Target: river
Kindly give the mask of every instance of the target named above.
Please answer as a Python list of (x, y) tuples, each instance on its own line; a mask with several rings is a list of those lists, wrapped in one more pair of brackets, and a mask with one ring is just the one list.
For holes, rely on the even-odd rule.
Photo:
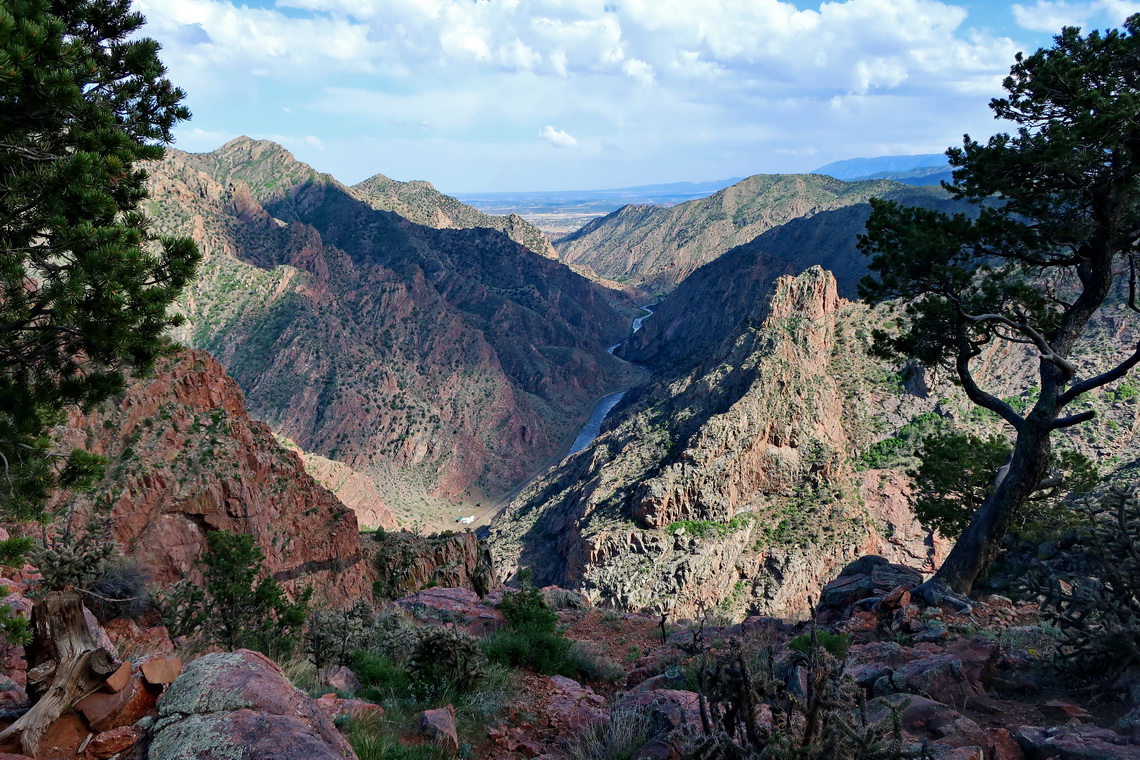
[[(589, 419), (580, 431), (572, 444), (567, 456), (575, 454), (587, 447), (600, 433), (601, 427), (606, 417), (620, 401), (627, 392), (623, 390), (603, 397), (596, 405)], [(633, 320), (631, 335), (623, 341), (608, 348), (607, 351), (612, 354), (635, 333), (640, 330), (644, 321), (653, 314), (652, 310), (647, 307), (641, 307), (645, 313)]]

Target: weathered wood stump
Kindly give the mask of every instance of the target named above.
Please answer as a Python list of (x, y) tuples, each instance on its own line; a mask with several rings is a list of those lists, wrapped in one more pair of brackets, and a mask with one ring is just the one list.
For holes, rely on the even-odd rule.
[(83, 698), (96, 691), (115, 672), (119, 665), (107, 650), (98, 646), (86, 623), (81, 595), (76, 591), (51, 591), (35, 604), (30, 617), (34, 638), (27, 650), (28, 667), (27, 692), (34, 704), (31, 709), (0, 734), (0, 747), (18, 738), (22, 753), (35, 757), (43, 732), (66, 711)]

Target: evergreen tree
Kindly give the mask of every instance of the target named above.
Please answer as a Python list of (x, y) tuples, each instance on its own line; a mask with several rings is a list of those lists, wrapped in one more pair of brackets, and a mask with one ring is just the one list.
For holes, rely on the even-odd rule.
[(141, 210), (146, 175), (137, 162), (159, 160), (177, 122), (190, 116), (181, 102), (185, 94), (166, 80), (155, 40), (134, 37), (145, 19), (129, 10), (129, 0), (0, 0), (0, 505), (5, 519), (40, 519), (46, 498), (55, 487), (81, 485), (98, 471), (98, 460), (81, 452), (57, 452), (49, 433), (70, 406), (90, 407), (122, 389), (124, 369), (147, 370), (164, 346), (162, 335), (176, 321), (166, 310), (192, 275), (199, 254), (190, 239), (155, 239)]
[[(1018, 124), (1017, 133), (996, 135), (983, 145), (966, 136), (963, 147), (947, 151), (953, 171), (952, 196), (978, 205), (976, 215), (953, 215), (876, 200), (860, 248), (874, 257), (861, 293), (873, 303), (895, 298), (905, 304), (897, 334), (876, 333), (876, 345), (883, 353), (949, 367), (972, 402), (995, 413), (1015, 430), (1015, 442), (1009, 461), (993, 478), (989, 493), (934, 578), (920, 589), (929, 600), (962, 599), (992, 558), (1016, 513), (1039, 490), (1050, 485), (1051, 432), (1090, 420), (1093, 412), (1072, 410), (1083, 394), (1124, 377), (1140, 360), (1140, 346), (1125, 346), (1116, 367), (1096, 376), (1082, 376), (1070, 357), (1097, 310), (1114, 293), (1133, 311), (1140, 311), (1136, 292), (1140, 206), (1140, 15), (1133, 15), (1121, 29), (1081, 36), (1079, 28), (1064, 28), (1051, 47), (1017, 59), (1003, 85), (1009, 96), (991, 101), (996, 117)], [(1018, 344), (1032, 352), (1038, 393), (1032, 406), (1021, 413), (977, 383), (972, 364), (989, 345)]]

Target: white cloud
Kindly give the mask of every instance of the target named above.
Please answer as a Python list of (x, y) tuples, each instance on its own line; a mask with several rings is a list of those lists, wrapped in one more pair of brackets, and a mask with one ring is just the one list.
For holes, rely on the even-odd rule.
[(1016, 22), (1025, 29), (1045, 33), (1055, 33), (1065, 26), (1074, 26), (1086, 28), (1100, 24), (1115, 26), (1120, 24), (1129, 16), (1135, 13), (1140, 13), (1140, 3), (1133, 0), (1096, 0), (1092, 2), (1068, 2), (1064, 0), (1038, 0), (1032, 5), (1015, 4), (1012, 9)]
[(539, 131), (538, 136), (544, 139), (556, 147), (563, 148), (575, 148), (578, 144), (577, 140), (571, 135), (564, 131), (556, 129), (551, 125), (547, 125)]
[[(400, 145), (399, 161), (419, 160), (426, 168), (417, 177), (465, 171), (482, 178), (524, 171), (519, 161), (494, 170), (475, 161), (446, 163), (435, 146), (477, 145), (487, 156), (533, 149), (570, 172), (579, 167), (643, 166), (689, 179), (705, 159), (682, 159), (673, 150), (705, 151), (726, 167), (734, 160), (749, 164), (724, 171), (724, 176), (743, 173), (774, 156), (824, 154), (850, 144), (916, 144), (929, 153), (968, 128), (978, 135), (1001, 126), (976, 118), (999, 89), (1016, 51), (1027, 47), (1000, 33), (974, 28), (962, 0), (830, 0), (805, 11), (786, 0), (619, 0), (277, 0), (273, 8), (252, 8), (241, 0), (134, 0), (150, 21), (144, 32), (162, 41), (172, 79), (188, 91), (197, 126), (213, 133), (288, 133), (295, 151), (337, 162), (349, 140), (369, 138), (374, 146)], [(1022, 0), (1025, 18), (1088, 12), (1093, 20), (1140, 4), (1124, 0)], [(384, 162), (398, 159), (387, 154), (344, 161), (351, 171), (387, 172)], [(537, 123), (544, 142), (576, 150), (559, 153), (534, 138)], [(935, 118), (917, 112), (919, 103), (935, 108)], [(551, 175), (551, 186), (568, 185)]]
[(1075, 26), (1084, 27), (1095, 13), (1092, 3), (1069, 3), (1064, 0), (1037, 0), (1033, 6), (1018, 4), (1012, 6), (1013, 15), (1017, 23), (1022, 27), (1029, 30), (1047, 33), (1055, 33), (1065, 26)]

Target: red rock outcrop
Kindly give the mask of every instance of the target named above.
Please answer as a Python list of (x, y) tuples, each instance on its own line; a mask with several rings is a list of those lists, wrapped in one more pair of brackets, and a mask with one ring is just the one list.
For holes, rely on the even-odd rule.
[(70, 496), (82, 511), (106, 499), (111, 503), (113, 537), (129, 556), (136, 558), (155, 581), (166, 583), (188, 577), (202, 579), (194, 560), (205, 550), (205, 533), (214, 530), (253, 534), (266, 557), (266, 568), (289, 589), (316, 586), (322, 599), (343, 604), (370, 595), (371, 571), (361, 552), (356, 516), (306, 473), (298, 455), (279, 446), (266, 424), (249, 419), (239, 387), (213, 358), (201, 351), (185, 351), (161, 362), (151, 378), (131, 380), (125, 393), (90, 414), (74, 413), (62, 433), (63, 443), (107, 457), (106, 474), (93, 493)]
[(422, 536), (407, 531), (389, 532), (378, 531), (363, 542), (364, 549), (377, 571), (378, 581), (374, 588), (375, 593), (393, 599), (417, 592), (431, 586), (470, 590), (481, 597), (497, 585), (497, 578), (488, 546), (471, 532), (450, 533)]

